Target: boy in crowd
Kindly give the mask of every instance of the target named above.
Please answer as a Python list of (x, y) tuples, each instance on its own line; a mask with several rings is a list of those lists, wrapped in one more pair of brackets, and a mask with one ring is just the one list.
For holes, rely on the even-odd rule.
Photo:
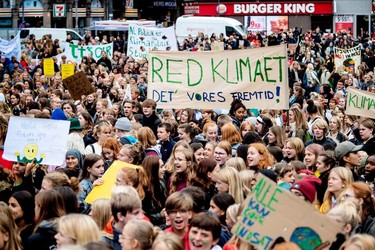
[(150, 99), (146, 99), (142, 104), (143, 116), (141, 123), (143, 126), (148, 127), (154, 132), (155, 136), (157, 136), (157, 130), (158, 126), (161, 122), (159, 118), (156, 113), (156, 103), (154, 100)]
[(113, 247), (114, 250), (122, 250), (119, 240), (119, 238), (125, 225), (131, 220), (136, 219), (143, 219), (143, 217), (141, 201), (135, 190), (132, 190), (135, 192), (127, 192), (129, 193), (122, 192), (113, 194), (111, 200), (111, 209), (113, 220), (109, 221), (102, 232), (103, 234), (102, 240), (106, 242)]
[(192, 198), (188, 194), (180, 192), (175, 192), (167, 198), (165, 206), (168, 218), (169, 218), (171, 225), (169, 228), (165, 229), (165, 232), (173, 233), (180, 237), (184, 245), (186, 250), (190, 250), (189, 239), (188, 240), (189, 230), (189, 221), (192, 217), (193, 202)]
[(220, 238), (221, 232), (221, 225), (219, 219), (215, 216), (211, 214), (207, 213), (201, 213), (192, 218), (190, 226), (189, 237), (189, 241), (190, 249), (193, 250), (197, 249), (202, 250), (221, 250), (222, 248), (217, 244)]
[(159, 125), (157, 129), (157, 137), (161, 146), (161, 150), (162, 160), (165, 164), (166, 163), (170, 156), (173, 148), (176, 143), (171, 138), (172, 128), (171, 124), (167, 123), (168, 122), (164, 122), (160, 124)]

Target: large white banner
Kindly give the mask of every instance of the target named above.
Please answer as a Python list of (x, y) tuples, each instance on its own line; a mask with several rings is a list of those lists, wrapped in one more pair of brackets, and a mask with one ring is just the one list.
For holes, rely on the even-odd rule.
[(12, 116), (10, 120), (8, 128), (6, 140), (4, 146), (4, 151), (3, 158), (8, 159), (6, 160), (28, 163), (33, 161), (37, 164), (58, 165), (62, 165), (64, 161), (67, 148), (67, 137), (69, 132), (70, 122), (68, 121), (49, 120), (24, 117), (20, 117)]
[(91, 52), (93, 59), (98, 60), (102, 57), (101, 52), (104, 51), (107, 53), (107, 58), (111, 59), (113, 55), (113, 43), (106, 44), (102, 45), (94, 45), (82, 46), (68, 43), (67, 45), (66, 43), (65, 51), (57, 56), (58, 63), (60, 63), (61, 59), (61, 58), (64, 54), (67, 58), (68, 63), (69, 61), (77, 63), (81, 63), (82, 58), (85, 56), (88, 56)]
[(358, 46), (348, 49), (343, 49), (336, 47), (334, 47), (334, 55), (336, 68), (339, 66), (344, 65), (347, 71), (351, 68), (357, 69), (361, 62), (361, 47), (359, 44)]
[(167, 51), (178, 51), (176, 38), (173, 26), (166, 28), (149, 28), (133, 24), (129, 25), (129, 32), (127, 48), (127, 55), (136, 59), (147, 58), (150, 50)]
[(9, 41), (0, 38), (0, 52), (1, 56), (5, 56), (5, 57), (10, 59), (12, 56), (16, 56), (17, 60), (20, 61), (21, 55), (21, 46), (19, 33), (16, 37)]
[(289, 107), (286, 44), (282, 45), (252, 49), (212, 52), (172, 52), (150, 51), (148, 77), (149, 75), (148, 97), (155, 100), (160, 108), (175, 108), (179, 107), (200, 109), (204, 108), (215, 109), (228, 109), (233, 99), (240, 99), (248, 108), (269, 109), (285, 109)]

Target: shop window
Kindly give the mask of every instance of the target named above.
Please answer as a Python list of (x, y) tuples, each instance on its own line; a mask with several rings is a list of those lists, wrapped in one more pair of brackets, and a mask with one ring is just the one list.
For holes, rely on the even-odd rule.
[(94, 8), (102, 8), (103, 5), (102, 4), (100, 0), (93, 0), (91, 3), (91, 7)]

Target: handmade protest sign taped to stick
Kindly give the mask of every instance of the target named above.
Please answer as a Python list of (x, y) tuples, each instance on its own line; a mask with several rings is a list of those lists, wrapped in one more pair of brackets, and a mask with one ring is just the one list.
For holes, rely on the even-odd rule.
[(357, 71), (357, 67), (360, 65), (361, 61), (361, 47), (359, 44), (358, 46), (351, 48), (347, 49), (337, 48), (339, 47), (334, 47), (334, 60), (336, 67), (341, 66), (345, 66), (346, 71), (349, 71), (350, 68), (354, 68), (355, 71)]
[(375, 118), (375, 94), (370, 92), (361, 90), (352, 87), (348, 87), (347, 90), (346, 112), (346, 114), (350, 115), (361, 116), (372, 118)]
[(61, 67), (61, 75), (63, 80), (68, 77), (74, 75), (75, 65), (73, 64), (62, 64)]
[(54, 76), (55, 71), (54, 70), (54, 59), (52, 58), (44, 58), (43, 61), (43, 72), (45, 76), (50, 77)]
[(71, 76), (66, 78), (63, 80), (64, 86), (68, 89), (71, 96), (74, 100), (81, 100), (82, 95), (88, 95), (94, 92), (95, 91), (89, 80), (85, 76), (84, 72), (81, 71)]
[(138, 168), (140, 167), (134, 165), (116, 160), (112, 164), (105, 173), (102, 177), (103, 181), (103, 185), (95, 186), (85, 199), (85, 202), (91, 204), (97, 199), (102, 198), (106, 198), (110, 199), (111, 197), (112, 188), (115, 187), (116, 177), (118, 171), (122, 168), (127, 167), (134, 168)]
[(242, 213), (240, 218), (236, 224), (232, 229), (232, 233), (238, 235), (241, 239), (254, 245), (256, 249), (269, 249), (273, 243), (277, 238), (282, 237), (286, 242), (290, 241), (296, 243), (300, 248), (305, 250), (326, 249), (336, 240), (336, 235), (340, 230), (340, 226), (337, 222), (322, 214), (312, 205), (301, 199), (287, 190), (276, 185), (276, 183), (259, 173), (257, 177), (257, 182), (252, 192), (245, 201), (246, 206)]
[(139, 59), (148, 57), (149, 50), (178, 51), (177, 42), (173, 26), (166, 28), (156, 28), (146, 27), (134, 24), (130, 24), (129, 27), (129, 33), (127, 47), (127, 56)]
[(150, 51), (149, 58), (149, 68), (148, 75), (149, 79), (148, 92), (148, 98), (155, 100), (160, 108), (173, 108), (180, 107), (200, 109), (218, 109), (229, 108), (233, 99), (240, 99), (248, 108), (269, 109), (289, 109), (289, 93), (287, 69), (287, 50), (285, 44), (283, 45), (252, 49), (212, 52), (170, 52)]
[(67, 137), (69, 132), (70, 122), (57, 120), (40, 119), (25, 117), (19, 117), (13, 116), (10, 118), (7, 135), (4, 146), (4, 152), (3, 157), (7, 160), (19, 162), (29, 163), (33, 161), (37, 164), (45, 164), (61, 166), (65, 159), (65, 154), (67, 150)]

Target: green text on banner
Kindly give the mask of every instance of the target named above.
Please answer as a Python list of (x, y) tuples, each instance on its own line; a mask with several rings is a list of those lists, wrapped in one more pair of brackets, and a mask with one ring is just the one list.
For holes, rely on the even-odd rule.
[(240, 99), (248, 108), (269, 109), (288, 109), (288, 89), (286, 45), (281, 45), (255, 49), (211, 52), (172, 52), (150, 51), (149, 58), (149, 73), (148, 98), (154, 99), (160, 108), (167, 108), (186, 107), (199, 109), (206, 108), (229, 108), (233, 99)]
[(351, 115), (362, 116), (371, 118), (375, 118), (375, 94), (367, 91), (363, 91), (352, 87), (348, 87), (347, 91), (346, 114)]

